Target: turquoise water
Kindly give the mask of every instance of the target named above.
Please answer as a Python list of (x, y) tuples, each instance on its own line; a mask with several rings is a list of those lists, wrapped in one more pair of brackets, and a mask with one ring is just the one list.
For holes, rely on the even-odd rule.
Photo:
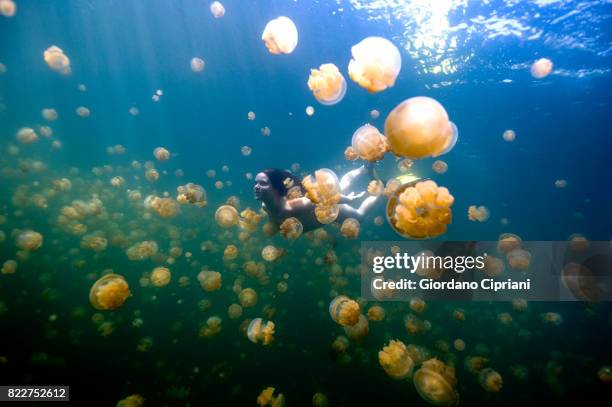
[[(432, 330), (411, 336), (404, 327), (404, 315), (414, 313), (407, 304), (381, 302), (388, 316), (382, 322), (370, 322), (369, 335), (338, 354), (331, 344), (345, 330), (329, 318), (328, 303), (338, 294), (359, 298), (360, 241), (401, 239), (386, 222), (379, 226), (374, 219), (385, 216), (383, 198), (362, 221), (358, 240), (346, 240), (335, 225), (325, 226), (326, 238), (303, 235), (296, 242), (262, 233), (265, 217), (245, 241), (244, 228), (221, 229), (214, 220), (215, 210), (233, 196), (239, 199), (238, 211), (262, 207), (253, 195), (253, 176), (265, 168), (293, 168), (300, 178), (326, 167), (340, 175), (362, 164), (345, 160), (344, 152), (357, 128), (369, 122), (384, 133), (385, 118), (398, 103), (418, 95), (439, 100), (460, 131), (456, 147), (442, 158), (449, 168), (443, 175), (432, 171), (433, 157), (414, 161), (410, 171), (448, 188), (454, 197), (452, 222), (440, 240), (496, 240), (501, 233), (515, 233), (525, 240), (565, 240), (578, 233), (593, 241), (611, 239), (609, 157), (612, 146), (609, 139), (612, 42), (610, 2), (541, 1), (537, 2), (385, 1), (225, 1), (225, 16), (215, 19), (204, 1), (18, 1), (14, 17), (0, 16), (0, 124), (0, 210), (4, 240), (0, 244), (0, 261), (17, 260), (15, 274), (0, 274), (0, 384), (67, 384), (78, 406), (94, 398), (102, 405), (113, 405), (131, 394), (140, 394), (148, 405), (255, 405), (259, 393), (270, 385), (285, 396), (286, 405), (310, 405), (315, 392), (324, 393), (331, 405), (390, 405), (425, 404), (410, 380), (392, 380), (378, 364), (378, 351), (392, 339), (421, 346), (455, 370), (461, 404), (578, 400), (586, 394), (604, 394), (609, 385), (598, 377), (599, 368), (608, 366), (611, 316), (609, 304), (531, 303), (524, 313), (509, 304), (430, 302), (418, 318), (431, 322)], [(399, 50), (403, 64), (393, 87), (371, 94), (348, 77), (351, 47), (370, 35), (388, 38)], [(306, 84), (311, 69), (333, 62), (347, 81), (346, 97), (334, 106), (319, 105)], [(110, 270), (124, 277), (133, 295), (115, 311), (96, 311), (87, 298), (92, 284)], [(165, 218), (142, 204), (148, 195), (176, 197), (176, 188), (192, 181), (206, 190), (206, 206), (181, 205), (177, 215)], [(260, 38), (267, 22), (279, 16), (289, 16), (297, 27), (300, 42), (290, 55), (271, 55)], [(484, 356), (504, 380), (500, 392), (487, 393), (464, 367), (466, 356)], [(269, 348), (251, 343), (244, 333), (244, 321), (258, 316), (276, 323), (275, 341)], [(103, 206), (78, 220), (88, 231), (84, 232), (59, 216), (76, 200), (89, 201), (95, 193)], [(234, 287), (256, 289), (259, 302), (232, 320), (227, 307), (239, 302)], [(65, 76), (47, 66), (42, 53), (54, 44), (69, 57), (71, 73)], [(125, 250), (140, 241), (156, 241), (158, 254), (141, 261), (129, 260)], [(15, 245), (20, 231), (29, 229), (42, 233), (44, 244), (28, 254)], [(201, 288), (197, 278), (202, 267), (222, 273), (222, 289), (209, 293)], [(539, 81), (530, 75), (530, 64), (541, 57), (554, 61), (553, 73)], [(148, 276), (156, 266), (168, 266), (173, 276), (167, 287), (151, 287)], [(375, 167), (384, 181), (400, 174), (395, 158), (390, 154)], [(107, 248), (97, 252), (81, 245), (83, 236), (95, 232), (107, 239)], [(208, 339), (199, 336), (201, 326), (212, 316), (220, 316), (222, 331)], [(468, 220), (468, 206), (486, 206), (491, 216), (483, 223)], [(286, 252), (277, 262), (265, 262), (259, 253), (269, 244)], [(265, 265), (266, 278), (249, 276), (243, 269), (248, 260)], [(21, 144), (16, 136), (23, 127), (34, 129), (39, 137), (33, 144)], [(543, 312), (558, 312), (564, 319), (558, 327), (541, 322)], [(159, 163), (151, 152), (160, 145), (170, 152), (169, 160)], [(223, 250), (232, 243), (240, 252), (235, 260), (223, 259)], [(189, 69), (193, 56), (205, 60), (203, 73)], [(59, 118), (50, 122), (40, 114), (44, 108), (55, 108)], [(157, 169), (159, 181), (147, 181), (144, 165)], [(63, 191), (54, 180), (68, 178), (73, 187)], [(465, 309), (464, 324), (452, 317), (456, 308)], [(517, 139), (506, 143), (501, 134), (514, 129)], [(466, 341), (465, 352), (452, 348), (456, 338)], [(108, 147), (123, 145), (124, 154), (108, 154)], [(144, 337), (153, 342), (149, 350), (137, 350)], [(90, 109), (88, 118), (75, 113), (79, 105)], [(500, 323), (499, 314), (511, 313), (512, 323)], [(118, 187), (110, 185), (113, 177), (123, 177)], [(278, 282), (287, 282), (287, 293), (280, 292)], [(240, 152), (245, 145), (253, 150), (247, 157)], [(315, 108), (312, 117), (304, 113), (307, 105)], [(157, 102), (151, 100), (157, 90), (163, 91)], [(361, 303), (362, 314), (374, 303)]]

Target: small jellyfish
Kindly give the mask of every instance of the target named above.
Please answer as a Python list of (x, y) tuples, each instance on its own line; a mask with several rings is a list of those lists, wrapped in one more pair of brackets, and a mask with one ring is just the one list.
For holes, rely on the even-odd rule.
[(275, 388), (273, 387), (268, 387), (263, 390), (257, 398), (257, 402), (258, 406), (263, 407), (268, 407), (266, 406), (275, 407), (285, 407), (285, 400), (283, 394), (279, 394), (276, 396), (274, 396)]
[(260, 133), (261, 131), (262, 136), (267, 137), (269, 137), (271, 133), (271, 131), (269, 127), (265, 126), (266, 127), (261, 128)]
[(360, 157), (352, 146), (348, 146), (345, 150), (344, 152), (344, 156), (347, 161), (354, 161), (358, 159)]
[(506, 258), (511, 269), (515, 270), (526, 271), (529, 267), (531, 260), (531, 254), (527, 250), (521, 249), (515, 249), (510, 251), (506, 254)]
[(453, 129), (447, 113), (443, 106), (433, 98), (419, 96), (405, 100), (393, 109), (386, 118), (384, 127), (389, 146), (389, 150), (396, 155), (413, 159), (417, 159), (440, 156), (457, 140), (453, 136)]
[(15, 274), (17, 270), (18, 263), (14, 260), (10, 259), (4, 262), (0, 271), (1, 274)]
[(428, 402), (438, 406), (452, 406), (458, 403), (459, 396), (456, 390), (456, 381), (454, 368), (447, 366), (442, 362), (434, 358), (425, 361), (420, 369), (415, 372), (414, 377), (414, 382), (416, 389), (420, 396)]
[(113, 274), (106, 274), (95, 282), (90, 290), (89, 299), (91, 304), (95, 309), (102, 310), (114, 310), (120, 307), (131, 294), (128, 284), (121, 275)]
[(328, 407), (329, 404), (327, 396), (324, 393), (318, 392), (313, 395), (312, 400), (312, 406), (315, 407)]
[(351, 48), (352, 58), (349, 63), (348, 68), (350, 78), (360, 86), (372, 93), (379, 92), (393, 86), (401, 68), (401, 56), (397, 47), (387, 39), (380, 37), (368, 37), (363, 40)]
[(239, 215), (237, 209), (230, 205), (222, 205), (216, 210), (215, 215), (215, 219), (218, 225), (225, 229), (229, 228), (238, 224), (239, 219)]
[(563, 321), (563, 317), (558, 313), (554, 312), (547, 312), (542, 314), (541, 315), (542, 321), (547, 324), (555, 326), (557, 326), (561, 325)]
[(170, 158), (170, 153), (166, 148), (162, 147), (158, 147), (154, 149), (153, 154), (155, 158), (159, 161), (166, 161)]
[(373, 305), (375, 306), (370, 307), (367, 312), (367, 316), (368, 320), (373, 321), (379, 322), (384, 320), (386, 315), (384, 308), (378, 305)]
[[(307, 84), (309, 88), (313, 93), (318, 102), (324, 105), (333, 105), (339, 103), (345, 95), (346, 91), (346, 82), (336, 65), (329, 63), (327, 64), (322, 64), (317, 71), (317, 69), (311, 69), (311, 71)], [(311, 110), (314, 114), (314, 109)]]
[(120, 400), (117, 404), (116, 407), (140, 407), (144, 406), (145, 400), (142, 396), (138, 394), (134, 394), (129, 396), (124, 399)]
[(203, 270), (198, 274), (197, 278), (203, 290), (207, 292), (212, 292), (216, 291), (220, 289), (222, 284), (222, 278), (221, 273), (214, 271)]
[(483, 271), (488, 277), (496, 277), (500, 275), (504, 272), (505, 268), (503, 261), (499, 258), (491, 255), (487, 255), (484, 260), (484, 264)]
[(307, 106), (305, 110), (305, 111), (307, 115), (307, 116), (311, 116), (313, 115), (315, 111), (314, 107), (310, 106)]
[(252, 151), (251, 147), (247, 146), (243, 146), (242, 148), (241, 146), (241, 154), (246, 157), (250, 155)]
[(374, 162), (382, 160), (387, 150), (387, 140), (385, 136), (380, 133), (376, 127), (366, 124), (357, 129), (353, 134), (351, 144), (354, 152), (361, 158), (370, 162)]
[(407, 351), (406, 346), (404, 343), (398, 340), (391, 340), (387, 346), (384, 346), (382, 350), (378, 352), (378, 357), (379, 363), (391, 378), (399, 380), (404, 379), (411, 376), (414, 368), (414, 363)]
[(560, 180), (556, 180), (554, 184), (556, 188), (562, 189), (567, 187), (567, 181), (563, 179), (558, 179)]
[(345, 296), (338, 296), (332, 300), (329, 306), (329, 312), (332, 319), (341, 326), (351, 326), (356, 324), (359, 322), (360, 314), (360, 307), (358, 303)]
[(138, 116), (140, 114), (140, 110), (136, 107), (132, 106), (134, 107), (130, 107), (128, 111), (130, 115), (134, 116)]
[(266, 47), (271, 54), (291, 54), (298, 44), (298, 31), (293, 21), (287, 17), (282, 16), (268, 22), (264, 29), (261, 37), (264, 42)]
[(227, 260), (233, 260), (237, 258), (238, 256), (238, 248), (234, 245), (228, 245), (224, 250), (224, 259)]
[(12, 17), (16, 14), (17, 8), (16, 4), (11, 0), (0, 0), (0, 15), (2, 15), (6, 17)]
[(341, 225), (340, 232), (342, 236), (348, 239), (354, 239), (358, 237), (360, 232), (360, 224), (358, 220), (353, 218), (346, 218)]
[(242, 307), (238, 304), (233, 303), (235, 304), (231, 304), (228, 308), (228, 317), (233, 320), (235, 320), (241, 317), (243, 313)]
[(480, 206), (478, 207), (474, 205), (470, 205), (468, 209), (468, 218), (471, 222), (472, 221), (484, 222), (489, 219), (490, 214), (488, 208), (484, 206)]
[(456, 348), (454, 349), (460, 352), (464, 351), (466, 347), (465, 341), (459, 338), (457, 339), (455, 339), (453, 343), (453, 347)]
[(217, 316), (212, 316), (207, 319), (206, 324), (201, 327), (199, 332), (199, 336), (205, 338), (209, 338), (214, 336), (221, 332), (222, 328), (221, 324), (223, 320)]
[(511, 142), (515, 140), (516, 136), (515, 132), (512, 130), (506, 130), (502, 135), (503, 140), (507, 142)]
[[(268, 245), (263, 248), (261, 252), (261, 255), (264, 260), (270, 262), (274, 262), (279, 259), (282, 253), (282, 251), (278, 249), (274, 246), (272, 245)], [(301, 222), (300, 225), (301, 227)]]
[(603, 366), (598, 370), (597, 375), (600, 381), (604, 383), (612, 383), (612, 367), (610, 366)]
[(553, 67), (553, 62), (546, 58), (541, 58), (534, 62), (531, 66), (530, 70), (532, 77), (538, 79), (542, 79), (549, 75), (552, 71)]
[(247, 336), (250, 341), (256, 344), (261, 344), (267, 346), (271, 344), (274, 340), (275, 329), (275, 324), (271, 321), (265, 322), (265, 324), (261, 318), (254, 318), (248, 326), (247, 331)]
[(514, 234), (510, 233), (504, 233), (499, 236), (497, 246), (497, 250), (502, 253), (506, 254), (511, 251), (516, 249), (520, 249), (522, 246), (522, 239), (518, 236)]
[(61, 74), (65, 75), (69, 75), (71, 72), (70, 63), (70, 59), (64, 54), (63, 50), (58, 47), (54, 45), (45, 50), (43, 56), (45, 61), (50, 68)]
[(42, 115), (45, 120), (49, 121), (53, 121), (57, 120), (58, 116), (58, 114), (56, 110), (52, 108), (46, 108), (42, 110)]
[(76, 114), (81, 117), (84, 118), (86, 118), (90, 116), (90, 111), (87, 107), (81, 106), (79, 106), (76, 110)]
[(225, 14), (225, 9), (223, 5), (218, 1), (215, 1), (210, 4), (210, 11), (214, 18), (222, 18)]
[(403, 236), (419, 239), (439, 236), (445, 233), (452, 219), (452, 213), (450, 208), (454, 201), (453, 197), (446, 188), (440, 187), (432, 180), (418, 182), (413, 186), (406, 187), (398, 196), (397, 192), (387, 203), (387, 213), (389, 221), (394, 230)]
[(248, 120), (251, 121), (255, 120), (256, 116), (255, 112), (251, 111), (249, 111), (247, 115)]
[(245, 308), (249, 308), (252, 307), (257, 304), (258, 296), (255, 290), (251, 288), (246, 288), (242, 290), (241, 290), (238, 296), (241, 306)]
[(19, 129), (16, 135), (17, 140), (21, 143), (24, 144), (31, 144), (37, 141), (38, 140), (38, 136), (34, 130), (34, 129), (26, 127)]
[(432, 167), (433, 171), (439, 174), (443, 174), (447, 172), (448, 168), (448, 167), (447, 163), (441, 160), (437, 160), (433, 162)]
[(344, 330), (347, 337), (353, 341), (357, 341), (361, 340), (367, 336), (369, 332), (369, 323), (367, 318), (363, 315), (359, 315), (359, 318), (357, 323), (353, 325), (348, 325), (344, 326)]
[(485, 368), (480, 371), (478, 378), (479, 383), (484, 390), (491, 393), (498, 392), (501, 390), (503, 384), (503, 380), (501, 375), (496, 371), (490, 368)]
[(169, 269), (165, 267), (156, 267), (152, 272), (150, 276), (151, 284), (155, 287), (163, 287), (169, 284), (171, 279), (171, 273)]
[(377, 120), (380, 116), (380, 112), (378, 110), (374, 109), (370, 111), (370, 117), (375, 120), (376, 118)]
[(205, 62), (202, 58), (198, 57), (193, 57), (190, 61), (190, 67), (193, 72), (198, 73), (202, 72), (204, 70), (205, 66)]
[(42, 246), (43, 242), (43, 235), (38, 232), (31, 230), (25, 230), (20, 232), (16, 237), (15, 243), (17, 247), (23, 250), (28, 251), (34, 251), (38, 249)]

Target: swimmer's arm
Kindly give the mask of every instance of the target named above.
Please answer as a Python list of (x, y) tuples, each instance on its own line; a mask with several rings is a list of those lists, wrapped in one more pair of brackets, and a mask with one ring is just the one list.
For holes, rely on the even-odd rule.
[(312, 201), (309, 199), (305, 197), (301, 197), (301, 198), (292, 199), (286, 201), (286, 209), (290, 211), (294, 210), (298, 210), (307, 208), (313, 205)]

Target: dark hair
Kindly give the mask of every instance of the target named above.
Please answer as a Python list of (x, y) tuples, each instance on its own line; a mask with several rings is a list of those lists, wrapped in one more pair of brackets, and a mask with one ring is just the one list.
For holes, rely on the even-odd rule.
[(296, 186), (300, 188), (301, 192), (304, 193), (304, 189), (302, 185), (301, 180), (294, 174), (290, 171), (281, 169), (269, 168), (262, 171), (269, 179), (272, 187), (279, 192), (282, 196), (286, 196), (289, 190), (285, 184), (285, 179), (289, 179), (294, 182), (290, 187)]

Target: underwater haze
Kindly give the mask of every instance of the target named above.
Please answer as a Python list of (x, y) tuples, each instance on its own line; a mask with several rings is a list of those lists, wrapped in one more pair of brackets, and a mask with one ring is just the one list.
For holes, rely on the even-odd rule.
[[(362, 241), (440, 241), (567, 241), (578, 245), (612, 240), (612, 187), (611, 174), (612, 5), (611, 1), (325, 0), (227, 0), (220, 3), (201, 0), (0, 0), (0, 385), (68, 385), (73, 405), (140, 406), (313, 406), (500, 405), (577, 402), (608, 396), (612, 387), (612, 305), (604, 301), (454, 302), (414, 298), (410, 301), (367, 301), (361, 293)], [(496, 253), (508, 273), (514, 259)], [(438, 194), (435, 202), (427, 200), (426, 187)], [(345, 189), (350, 170), (358, 177)], [(287, 206), (275, 213), (276, 201)]]

